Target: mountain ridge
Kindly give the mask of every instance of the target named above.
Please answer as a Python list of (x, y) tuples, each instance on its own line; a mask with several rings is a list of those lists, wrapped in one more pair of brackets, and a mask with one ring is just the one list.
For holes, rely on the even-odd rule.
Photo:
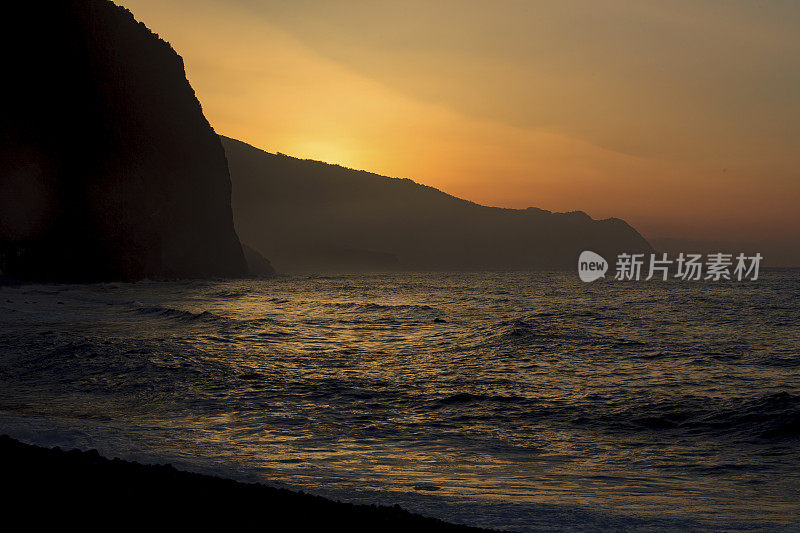
[[(582, 211), (555, 213), (538, 208), (517, 209), (487, 206), (453, 196), (431, 186), (417, 183), (408, 178), (395, 178), (334, 164), (270, 153), (229, 137), (221, 136), (232, 176), (234, 217), (242, 239), (270, 258), (278, 271), (306, 271), (394, 269), (531, 269), (573, 269), (582, 248), (603, 252), (652, 252), (650, 244), (624, 220), (617, 218), (595, 220)], [(396, 260), (381, 264), (350, 264), (341, 258), (345, 250), (393, 256)]]

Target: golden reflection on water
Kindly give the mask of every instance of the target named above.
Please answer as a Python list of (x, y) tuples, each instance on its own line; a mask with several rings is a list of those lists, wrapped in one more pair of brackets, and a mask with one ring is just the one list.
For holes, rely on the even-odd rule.
[[(413, 506), (421, 501), (464, 502), (494, 510), (514, 523), (546, 504), (589, 512), (698, 520), (787, 524), (797, 516), (798, 471), (792, 421), (800, 408), (798, 365), (792, 359), (800, 343), (792, 318), (797, 316), (798, 279), (774, 276), (749, 286), (667, 283), (582, 285), (567, 274), (411, 274), (296, 278), (211, 283), (114, 285), (60, 290), (1, 289), (19, 312), (0, 323), (8, 347), (2, 351), (2, 416), (61, 427), (76, 440), (112, 454), (166, 458), (177, 465), (348, 498), (390, 497)], [(497, 511), (495, 505), (515, 504), (514, 511)]]

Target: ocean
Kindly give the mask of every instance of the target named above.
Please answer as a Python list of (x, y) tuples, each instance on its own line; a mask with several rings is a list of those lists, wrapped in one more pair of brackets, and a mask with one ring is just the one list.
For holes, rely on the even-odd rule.
[(79, 285), (30, 285), (0, 288), (0, 432), (33, 444), (98, 450), (102, 454), (305, 491), (345, 501), (392, 504), (449, 521), (510, 530), (800, 530), (800, 270), (763, 271), (758, 281), (730, 282), (643, 281), (582, 283), (575, 273), (399, 273), (329, 276), (281, 276), (271, 279)]

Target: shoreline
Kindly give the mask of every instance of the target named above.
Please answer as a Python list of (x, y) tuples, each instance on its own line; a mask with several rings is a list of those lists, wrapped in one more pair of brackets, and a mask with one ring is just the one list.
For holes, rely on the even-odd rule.
[(254, 483), (244, 483), (219, 477), (181, 471), (170, 465), (150, 465), (102, 457), (97, 451), (65, 450), (26, 444), (5, 435), (0, 435), (0, 470), (7, 495), (3, 500), (5, 519), (14, 517), (33, 525), (62, 526), (68, 524), (128, 529), (158, 525), (209, 527), (306, 531), (426, 531), (464, 533), (490, 531), (485, 529), (449, 523), (409, 512), (398, 506), (359, 505), (330, 500), (323, 497)]

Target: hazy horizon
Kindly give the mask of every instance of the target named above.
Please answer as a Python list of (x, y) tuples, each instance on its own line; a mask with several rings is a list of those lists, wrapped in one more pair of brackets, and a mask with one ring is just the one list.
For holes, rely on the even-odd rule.
[(793, 249), (800, 227), (796, 206), (800, 191), (794, 160), (800, 112), (795, 96), (800, 83), (793, 59), (800, 50), (791, 32), (800, 10), (785, 2), (754, 6), (741, 2), (715, 3), (683, 2), (664, 7), (651, 2), (613, 2), (602, 7), (578, 1), (554, 5), (507, 2), (492, 7), (474, 1), (464, 10), (447, 1), (431, 7), (422, 3), (350, 2), (334, 6), (314, 1), (286, 3), (255, 0), (158, 3), (152, 0), (129, 0), (120, 2), (183, 55), (188, 77), (216, 131), (263, 149), (416, 181), (480, 204), (516, 208), (533, 206), (553, 211), (583, 210), (594, 218), (622, 217), (647, 237), (756, 243), (776, 242)]

